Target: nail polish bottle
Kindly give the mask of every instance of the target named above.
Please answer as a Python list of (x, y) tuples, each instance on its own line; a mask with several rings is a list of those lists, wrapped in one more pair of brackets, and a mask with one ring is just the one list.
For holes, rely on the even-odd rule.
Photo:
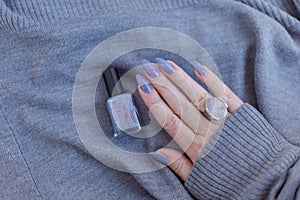
[[(119, 77), (117, 72), (115, 68), (108, 68), (103, 74), (107, 90), (110, 97), (107, 99), (106, 105), (112, 124), (114, 131), (114, 137), (117, 137), (123, 134), (127, 133), (133, 133), (139, 131), (141, 128), (136, 107), (135, 106), (131, 93), (123, 93), (121, 84), (117, 84)], [(116, 95), (112, 96), (113, 94), (113, 90)]]

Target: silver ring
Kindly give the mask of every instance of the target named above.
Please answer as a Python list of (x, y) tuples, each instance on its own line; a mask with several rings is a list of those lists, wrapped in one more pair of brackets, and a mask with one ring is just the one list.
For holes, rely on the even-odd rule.
[(228, 106), (224, 100), (220, 97), (216, 97), (210, 96), (212, 97), (207, 98), (205, 104), (205, 108), (204, 115), (211, 121), (216, 121), (214, 122), (222, 121), (225, 119), (228, 113)]

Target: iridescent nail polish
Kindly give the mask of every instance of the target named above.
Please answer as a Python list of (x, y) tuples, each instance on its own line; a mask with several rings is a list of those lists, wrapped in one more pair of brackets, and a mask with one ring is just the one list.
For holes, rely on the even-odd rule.
[(195, 68), (200, 75), (202, 76), (206, 76), (207, 74), (207, 73), (204, 67), (203, 66), (203, 65), (196, 61), (195, 61), (192, 63)]
[(141, 59), (141, 61), (143, 65), (142, 65), (144, 69), (150, 77), (154, 78), (158, 77), (159, 73), (159, 72), (153, 65), (151, 62), (145, 59)]
[(136, 80), (139, 86), (142, 90), (143, 92), (147, 94), (152, 93), (150, 92), (154, 89), (153, 88), (150, 83), (145, 76), (138, 74), (136, 76)]
[(168, 161), (167, 157), (163, 154), (158, 152), (150, 152), (149, 154), (152, 158), (158, 162), (163, 163), (161, 164), (167, 165)]
[(155, 59), (160, 67), (166, 72), (166, 73), (171, 74), (175, 72), (175, 68), (165, 60), (161, 58), (155, 58)]

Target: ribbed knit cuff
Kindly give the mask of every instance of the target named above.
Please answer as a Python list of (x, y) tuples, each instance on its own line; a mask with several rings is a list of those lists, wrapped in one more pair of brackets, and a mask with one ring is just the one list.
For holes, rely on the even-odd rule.
[(194, 165), (185, 183), (187, 190), (197, 199), (259, 199), (269, 197), (274, 195), (282, 183), (280, 176), (288, 171), (288, 170), (299, 158), (299, 148), (290, 144), (276, 132), (264, 118), (255, 108), (248, 104), (245, 104), (229, 118), (221, 129), (220, 134), (215, 134), (211, 139)]

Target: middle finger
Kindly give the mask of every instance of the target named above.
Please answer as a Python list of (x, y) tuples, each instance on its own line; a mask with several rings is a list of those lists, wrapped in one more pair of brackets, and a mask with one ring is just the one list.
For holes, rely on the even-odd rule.
[(197, 134), (204, 136), (206, 135), (208, 130), (210, 126), (210, 123), (204, 116), (187, 98), (166, 76), (157, 69), (157, 66), (149, 62), (144, 62), (144, 68), (147, 72), (146, 75), (151, 83), (160, 94), (165, 101), (169, 106), (181, 119), (183, 121)]

